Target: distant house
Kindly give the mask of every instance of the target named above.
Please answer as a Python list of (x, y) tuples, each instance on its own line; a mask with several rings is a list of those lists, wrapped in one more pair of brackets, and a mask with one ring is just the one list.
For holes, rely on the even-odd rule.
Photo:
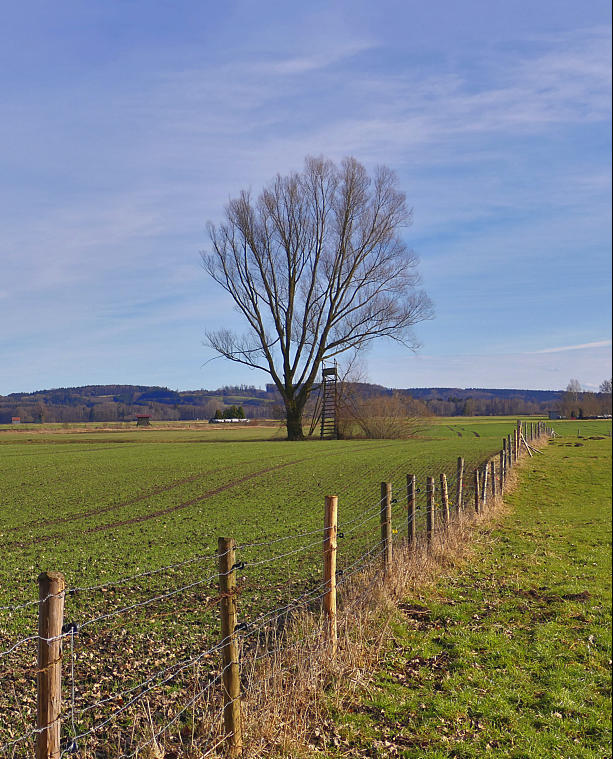
[(556, 411), (550, 411), (549, 414), (549, 419), (552, 420), (557, 420), (562, 419), (562, 417), (560, 413)]
[(150, 424), (150, 415), (137, 415), (136, 418), (137, 426), (149, 426)]
[(21, 424), (21, 418), (17, 416), (15, 417), (11, 417), (11, 424), (12, 424), (16, 425)]

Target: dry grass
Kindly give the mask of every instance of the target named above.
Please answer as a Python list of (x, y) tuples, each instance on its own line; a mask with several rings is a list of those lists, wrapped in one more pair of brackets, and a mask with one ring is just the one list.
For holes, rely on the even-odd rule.
[[(393, 640), (393, 631), (389, 623), (390, 612), (398, 605), (468, 559), (475, 530), (497, 520), (506, 510), (501, 496), (492, 501), (490, 496), (486, 511), (478, 516), (469, 509), (444, 532), (439, 532), (429, 546), (423, 538), (412, 548), (399, 540), (395, 546), (393, 570), (384, 580), (380, 559), (343, 583), (338, 599), (338, 649), (335, 657), (331, 656), (320, 609), (304, 610), (276, 629), (268, 629), (259, 639), (241, 651), (243, 758), (282, 757), (297, 759), (318, 753), (325, 755), (328, 747), (341, 743), (332, 715), (351, 702), (357, 692), (363, 692), (376, 675), (378, 667)], [(216, 759), (225, 756), (219, 688), (214, 687), (206, 703), (193, 708), (189, 722), (171, 739), (155, 741), (136, 755), (142, 759)], [(144, 709), (140, 729), (141, 741), (153, 735), (153, 725), (147, 726), (147, 715)], [(506, 483), (506, 493), (515, 486), (516, 474), (512, 472)], [(194, 681), (193, 692), (197, 693), (203, 682)]]
[[(422, 539), (412, 549), (400, 540), (394, 547), (393, 571), (383, 578), (380, 558), (345, 582), (338, 594), (338, 649), (335, 657), (331, 657), (320, 608), (302, 611), (277, 628), (264, 631), (259, 639), (241, 651), (243, 741), (245, 758), (284, 757), (296, 759), (319, 753), (325, 755), (328, 747), (341, 741), (331, 714), (341, 710), (369, 686), (394, 637), (389, 622), (394, 607), (467, 559), (471, 551), (471, 536), (477, 528), (495, 520), (505, 509), (498, 497), (481, 516), (466, 510), (461, 521), (454, 521), (447, 531), (439, 533), (430, 546)], [(90, 744), (83, 755), (89, 759), (118, 756), (135, 750), (135, 759), (218, 759), (225, 756), (220, 688), (216, 683), (203, 698), (196, 699), (175, 724), (176, 729), (158, 735), (146, 703), (133, 715), (129, 739), (124, 733), (114, 750), (110, 744)], [(195, 672), (190, 685), (173, 704), (168, 704), (166, 719), (170, 721), (177, 712), (178, 704), (184, 706), (210, 682), (211, 674)], [(514, 484), (510, 478), (507, 490)]]
[[(345, 585), (339, 599), (338, 621), (339, 641), (336, 658), (330, 657), (328, 644), (321, 632), (321, 618), (313, 613), (304, 613), (292, 621), (290, 627), (277, 637), (271, 636), (259, 645), (254, 658), (263, 657), (252, 663), (245, 676), (246, 692), (243, 702), (245, 757), (298, 757), (326, 751), (326, 746), (340, 742), (330, 714), (350, 703), (356, 690), (361, 691), (368, 686), (393, 637), (388, 612), (400, 602), (436, 580), (442, 573), (464, 562), (470, 553), (471, 535), (478, 526), (495, 520), (504, 510), (503, 500), (499, 497), (489, 504), (485, 513), (477, 516), (466, 512), (460, 522), (454, 522), (446, 532), (438, 534), (431, 545), (422, 540), (412, 549), (401, 543), (395, 547), (393, 571), (384, 580), (379, 562), (354, 577)], [(514, 484), (514, 475), (507, 483), (507, 492)]]

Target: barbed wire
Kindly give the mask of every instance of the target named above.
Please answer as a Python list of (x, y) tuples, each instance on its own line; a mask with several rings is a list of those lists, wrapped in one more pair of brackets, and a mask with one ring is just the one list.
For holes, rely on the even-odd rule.
[(18, 744), (26, 740), (34, 737), (47, 731), (56, 725), (60, 719), (59, 715), (55, 720), (45, 727), (39, 728), (32, 728), (26, 733), (16, 738), (9, 741), (1, 746), (0, 748), (3, 752), (8, 749), (12, 749)]
[(124, 697), (125, 696), (161, 677), (172, 670), (176, 670), (170, 677), (152, 687), (157, 687), (164, 684), (174, 678), (180, 672), (196, 664), (222, 648), (229, 641), (231, 636), (229, 634), (215, 645), (193, 657), (176, 662), (155, 673), (143, 681), (138, 684), (88, 705), (76, 711), (79, 714), (84, 714), (98, 707)]
[(80, 630), (103, 620), (111, 618), (123, 613), (147, 606), (158, 601), (165, 600), (173, 597), (185, 591), (198, 586), (209, 583), (221, 576), (226, 576), (235, 570), (233, 568), (225, 572), (217, 572), (207, 577), (161, 594), (107, 613), (87, 620), (80, 624)]
[(126, 584), (131, 581), (147, 577), (203, 560), (208, 559), (214, 559), (226, 555), (230, 549), (222, 554), (217, 553), (200, 555), (172, 564), (155, 569), (94, 585), (90, 586), (75, 586), (66, 588), (58, 593), (46, 595), (43, 599), (32, 600), (16, 605), (4, 606), (0, 606), (0, 611), (11, 611), (20, 610), (29, 606), (40, 605), (53, 598), (57, 598), (71, 596), (77, 593), (100, 590), (119, 585)]
[[(353, 532), (367, 522), (371, 520), (381, 516), (381, 506), (371, 512), (361, 521), (349, 528), (345, 526), (347, 522), (339, 524), (339, 528), (342, 528), (341, 531), (343, 535), (349, 534)], [(396, 502), (395, 499), (392, 499), (392, 509), (397, 508), (402, 506), (402, 504)], [(380, 501), (383, 503), (384, 498)]]
[[(149, 684), (152, 680), (157, 679), (168, 671), (176, 669), (166, 678), (145, 689), (101, 723), (87, 731), (75, 736), (74, 740), (79, 740), (100, 729), (148, 693), (175, 678), (178, 672), (193, 665), (209, 654), (223, 647), (232, 636), (228, 636), (215, 646), (193, 658), (180, 663), (176, 663), (152, 676), (147, 680), (107, 699), (103, 699), (82, 709), (80, 713), (88, 711), (97, 706), (119, 698), (139, 688)], [(288, 610), (319, 599), (329, 591), (327, 583), (323, 584), (295, 599), (289, 604), (279, 608), (257, 620), (260, 624), (251, 623), (248, 630), (244, 631), (240, 636), (244, 639), (250, 637), (263, 628), (266, 624), (270, 624), (286, 614)], [(368, 562), (362, 560), (372, 556), (377, 557), (381, 551), (375, 548), (368, 551), (349, 566), (353, 571), (343, 575), (337, 582), (337, 586), (342, 584)], [(326, 587), (321, 594), (316, 595), (322, 587)], [(172, 721), (167, 724), (166, 729), (171, 725)], [(187, 703), (187, 709), (193, 701)], [(265, 657), (259, 656), (257, 660)]]
[[(200, 555), (178, 562), (143, 572), (89, 586), (76, 586), (70, 587), (57, 594), (50, 594), (43, 599), (31, 600), (22, 603), (0, 606), (0, 611), (16, 611), (34, 605), (39, 605), (49, 599), (63, 595), (71, 595), (80, 592), (90, 592), (128, 583), (135, 580), (147, 577), (194, 563), (202, 560), (219, 558), (218, 552)], [(322, 527), (316, 529), (263, 541), (240, 544), (236, 549), (243, 549), (273, 544), (279, 542), (317, 534), (326, 529)], [(417, 478), (418, 475), (428, 476), (427, 473), (444, 468), (438, 464), (449, 466), (449, 461), (436, 463), (436, 465), (422, 465), (421, 470), (412, 472)], [(387, 475), (387, 480), (401, 476), (406, 477), (405, 473), (408, 465), (402, 464)], [(351, 511), (351, 506), (371, 500), (371, 496), (365, 494), (359, 501), (352, 500), (346, 508)], [(363, 514), (359, 514), (352, 520), (346, 520), (341, 524), (348, 524), (360, 518)], [(453, 482), (450, 475), (447, 483)], [(496, 455), (492, 453), (489, 457)], [(435, 479), (435, 488), (437, 487)]]
[[(194, 587), (211, 582), (221, 576), (226, 576), (232, 572), (233, 568), (224, 573), (217, 572), (204, 579), (200, 579), (194, 582), (152, 597), (81, 622), (77, 627), (81, 630), (99, 622), (139, 608), (142, 608), (158, 601), (166, 600)], [(304, 551), (321, 544), (319, 540), (285, 553), (253, 562), (243, 562), (244, 566), (255, 566), (280, 560)], [(42, 638), (37, 635), (27, 636), (13, 644), (9, 649), (0, 653), (0, 659), (9, 654), (23, 643), (35, 640), (44, 640), (49, 643), (67, 636), (71, 633), (64, 633), (52, 638)], [(378, 511), (366, 520), (374, 518), (381, 511)]]
[[(326, 582), (309, 591), (288, 604), (262, 616), (259, 620), (260, 624), (252, 623), (241, 637), (246, 638), (252, 636), (266, 625), (276, 621), (291, 609), (322, 598), (329, 590)], [(74, 728), (74, 671), (72, 667), (72, 720), (73, 730), (72, 743), (75, 744), (80, 740), (100, 730), (150, 692), (176, 677), (177, 672), (173, 672), (169, 677), (145, 689), (98, 724), (87, 730), (77, 734)], [(118, 698), (146, 685), (166, 672), (177, 667), (176, 663), (139, 684), (107, 699), (103, 699), (79, 711), (81, 713)], [(366, 552), (348, 567), (352, 572), (347, 571), (337, 582), (337, 586), (343, 584), (366, 563), (363, 559), (373, 556), (376, 558), (383, 550), (376, 547)], [(229, 635), (213, 647), (193, 658), (181, 663), (178, 671), (185, 669), (226, 644), (232, 635)], [(57, 720), (46, 727), (35, 729), (4, 745), (3, 749), (10, 748), (20, 742), (49, 729), (55, 724)], [(202, 690), (178, 713), (177, 717), (192, 705), (194, 701), (219, 680), (231, 663), (223, 669), (221, 673)], [(175, 719), (169, 722), (154, 738), (158, 737), (174, 723)], [(67, 749), (62, 752), (61, 757), (73, 751)], [(74, 638), (74, 630), (66, 634)], [(74, 650), (71, 646), (71, 657), (74, 657)], [(315, 595), (323, 588), (325, 588), (321, 594)], [(138, 750), (149, 744), (147, 743), (140, 746)], [(126, 755), (122, 756), (134, 756), (135, 754)]]
[[(134, 759), (142, 749), (154, 742), (176, 722), (184, 712), (188, 710), (191, 706), (209, 690), (212, 684), (209, 684), (190, 699), (182, 709), (147, 741), (139, 746), (131, 753), (123, 753), (116, 759)], [(209, 736), (215, 728), (215, 724), (227, 708), (236, 701), (240, 699), (240, 696), (226, 702), (222, 708), (218, 710), (214, 719), (212, 718), (213, 727), (209, 733)], [(227, 733), (220, 742), (220, 743), (228, 739), (232, 735)]]
[[(157, 686), (153, 686), (139, 694), (118, 709), (112, 714), (101, 722), (73, 737), (73, 741), (77, 742), (97, 732), (115, 719), (120, 714), (124, 712), (128, 709), (141, 698)], [(200, 696), (220, 680), (224, 673), (235, 662), (231, 662), (226, 665), (216, 677), (208, 683), (180, 713), (182, 713)], [(60, 758), (68, 753), (73, 753), (66, 748), (60, 755)], [(153, 738), (158, 737), (162, 731)]]
[[(156, 688), (165, 684), (176, 677), (177, 672), (173, 672), (170, 676), (148, 687), (114, 712), (101, 723), (81, 733), (77, 733), (75, 725), (75, 714), (82, 714), (104, 704), (118, 699), (150, 683), (169, 671), (178, 667), (179, 672), (195, 664), (217, 650), (221, 649), (230, 640), (231, 635), (227, 636), (211, 648), (188, 660), (172, 665), (157, 673), (139, 684), (107, 698), (102, 699), (79, 710), (75, 709), (74, 649), (74, 630), (70, 633), (71, 643), (70, 709), (72, 732), (72, 742), (76, 743), (83, 738), (99, 730), (111, 722), (120, 714)], [(34, 728), (21, 736), (4, 744), (2, 750), (11, 748), (19, 743), (49, 730), (59, 721), (60, 716), (50, 724), (42, 728)], [(223, 672), (231, 665), (227, 665), (217, 678), (221, 677)]]
[[(196, 656), (175, 663), (152, 675), (137, 685), (88, 705), (78, 712), (82, 714), (140, 689), (140, 692), (103, 721), (81, 734), (76, 734), (75, 719), (74, 630), (48, 639), (33, 635), (22, 638), (0, 654), (0, 658), (8, 655), (21, 645), (34, 640), (52, 642), (70, 635), (71, 651), (70, 690), (71, 718), (73, 740), (79, 740), (99, 730), (155, 688), (163, 686), (185, 669), (192, 666), (225, 645), (226, 639)], [(119, 585), (205, 560), (219, 558), (219, 552), (195, 556), (179, 562), (96, 585), (71, 587), (57, 594), (50, 594), (45, 598), (14, 605), (0, 607), (0, 611), (14, 611), (43, 603), (51, 598), (98, 590)], [(322, 598), (328, 590), (324, 582), (302, 594), (283, 606), (263, 614), (242, 631), (242, 638), (248, 638), (296, 608)], [(86, 627), (109, 618), (173, 597), (194, 587), (214, 580), (235, 570), (236, 565), (223, 574), (216, 572), (210, 576), (84, 621), (79, 628)], [(336, 586), (342, 585), (367, 564), (374, 562), (384, 550), (379, 542), (344, 568)], [(325, 534), (327, 528), (321, 527), (315, 530), (237, 545), (236, 550), (273, 545), (284, 541)], [(352, 533), (381, 513), (382, 497), (377, 504), (349, 520), (340, 523), (344, 532)], [(255, 561), (243, 562), (243, 566), (256, 566), (281, 560), (321, 544), (318, 540), (283, 553)], [(492, 454), (486, 462), (464, 464), (469, 483), (463, 482), (466, 498), (475, 493), (470, 478), (471, 467), (482, 468), (497, 454)], [(42, 728), (36, 728), (4, 745), (2, 749), (7, 749), (50, 728), (53, 724)], [(387, 476), (400, 491), (406, 482), (406, 474), (400, 479), (400, 470), (406, 471), (406, 464)], [(173, 724), (181, 713), (213, 685), (213, 681), (191, 700), (152, 740)], [(448, 491), (454, 490), (457, 477), (452, 473), (447, 480)], [(393, 498), (394, 513), (404, 507), (397, 498)], [(435, 503), (434, 511), (437, 516), (444, 512), (443, 504)], [(412, 518), (416, 520), (423, 515), (424, 510), (418, 506)], [(356, 503), (372, 502), (372, 497), (366, 495)], [(435, 477), (434, 492), (438, 492), (440, 486)], [(423, 467), (423, 472), (433, 471), (434, 466)], [(449, 498), (449, 509), (453, 510), (454, 500)], [(160, 677), (169, 672), (173, 673), (160, 681)], [(403, 518), (402, 525), (408, 522)]]
[(235, 547), (237, 551), (253, 547), (269, 546), (281, 542), (302, 537), (310, 536), (324, 532), (330, 528), (321, 527), (320, 528), (305, 532), (294, 534), (272, 539), (267, 541), (255, 542), (240, 544)]
[(4, 651), (0, 652), (0, 659), (8, 655), (24, 643), (36, 640), (39, 641), (39, 635), (31, 635), (33, 636), (28, 636), (21, 639), (16, 642), (10, 647)]
[[(297, 548), (282, 554), (254, 561), (245, 561), (244, 563), (245, 567), (253, 567), (268, 563), (271, 563), (303, 552), (315, 546), (321, 546), (321, 538), (320, 540), (314, 541), (305, 546), (301, 546)], [(320, 529), (319, 533), (323, 532)]]

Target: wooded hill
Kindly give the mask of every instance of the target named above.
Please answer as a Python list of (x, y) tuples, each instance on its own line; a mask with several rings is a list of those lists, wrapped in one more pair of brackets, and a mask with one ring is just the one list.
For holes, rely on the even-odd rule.
[[(274, 385), (269, 384), (263, 389), (245, 385), (224, 387), (214, 390), (175, 391), (165, 387), (125, 385), (100, 385), (44, 390), (31, 393), (15, 393), (0, 397), (0, 423), (10, 423), (12, 417), (20, 417), (23, 423), (43, 422), (131, 421), (138, 414), (150, 414), (153, 420), (187, 420), (212, 418), (218, 409), (222, 411), (229, 406), (242, 406), (247, 418), (283, 418), (281, 400)], [(563, 397), (563, 391), (552, 391), (505, 389), (412, 388), (396, 390), (373, 384), (357, 383), (352, 386), (352, 395), (367, 398), (397, 394), (415, 400), (414, 406), (422, 413), (440, 416), (505, 415), (544, 413), (559, 408)]]

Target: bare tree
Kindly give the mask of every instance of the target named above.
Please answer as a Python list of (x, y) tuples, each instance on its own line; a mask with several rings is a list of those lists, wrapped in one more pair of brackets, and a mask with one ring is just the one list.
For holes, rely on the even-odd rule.
[(606, 379), (599, 385), (599, 392), (605, 394), (611, 394), (612, 392), (613, 381), (610, 379)]
[(284, 402), (288, 440), (303, 439), (302, 415), (322, 362), (349, 350), (359, 350), (377, 338), (390, 338), (414, 350), (417, 344), (410, 327), (433, 316), (431, 302), (423, 291), (418, 290), (417, 258), (399, 237), (399, 230), (411, 221), (404, 193), (398, 190), (395, 173), (382, 166), (369, 175), (355, 158), (344, 158), (339, 167), (325, 158), (307, 157), (303, 172), (276, 177), (255, 201), (246, 190), (227, 204), (224, 223), (207, 225), (213, 251), (202, 255), (205, 269), (230, 295), (249, 327), (244, 337), (225, 329), (206, 332), (207, 343), (223, 357), (269, 373)]
[(357, 386), (347, 385), (339, 413), (339, 433), (343, 438), (362, 437), (373, 439), (396, 439), (412, 437), (424, 429), (426, 416), (431, 416), (424, 404), (396, 392), (381, 393), (365, 397)]

